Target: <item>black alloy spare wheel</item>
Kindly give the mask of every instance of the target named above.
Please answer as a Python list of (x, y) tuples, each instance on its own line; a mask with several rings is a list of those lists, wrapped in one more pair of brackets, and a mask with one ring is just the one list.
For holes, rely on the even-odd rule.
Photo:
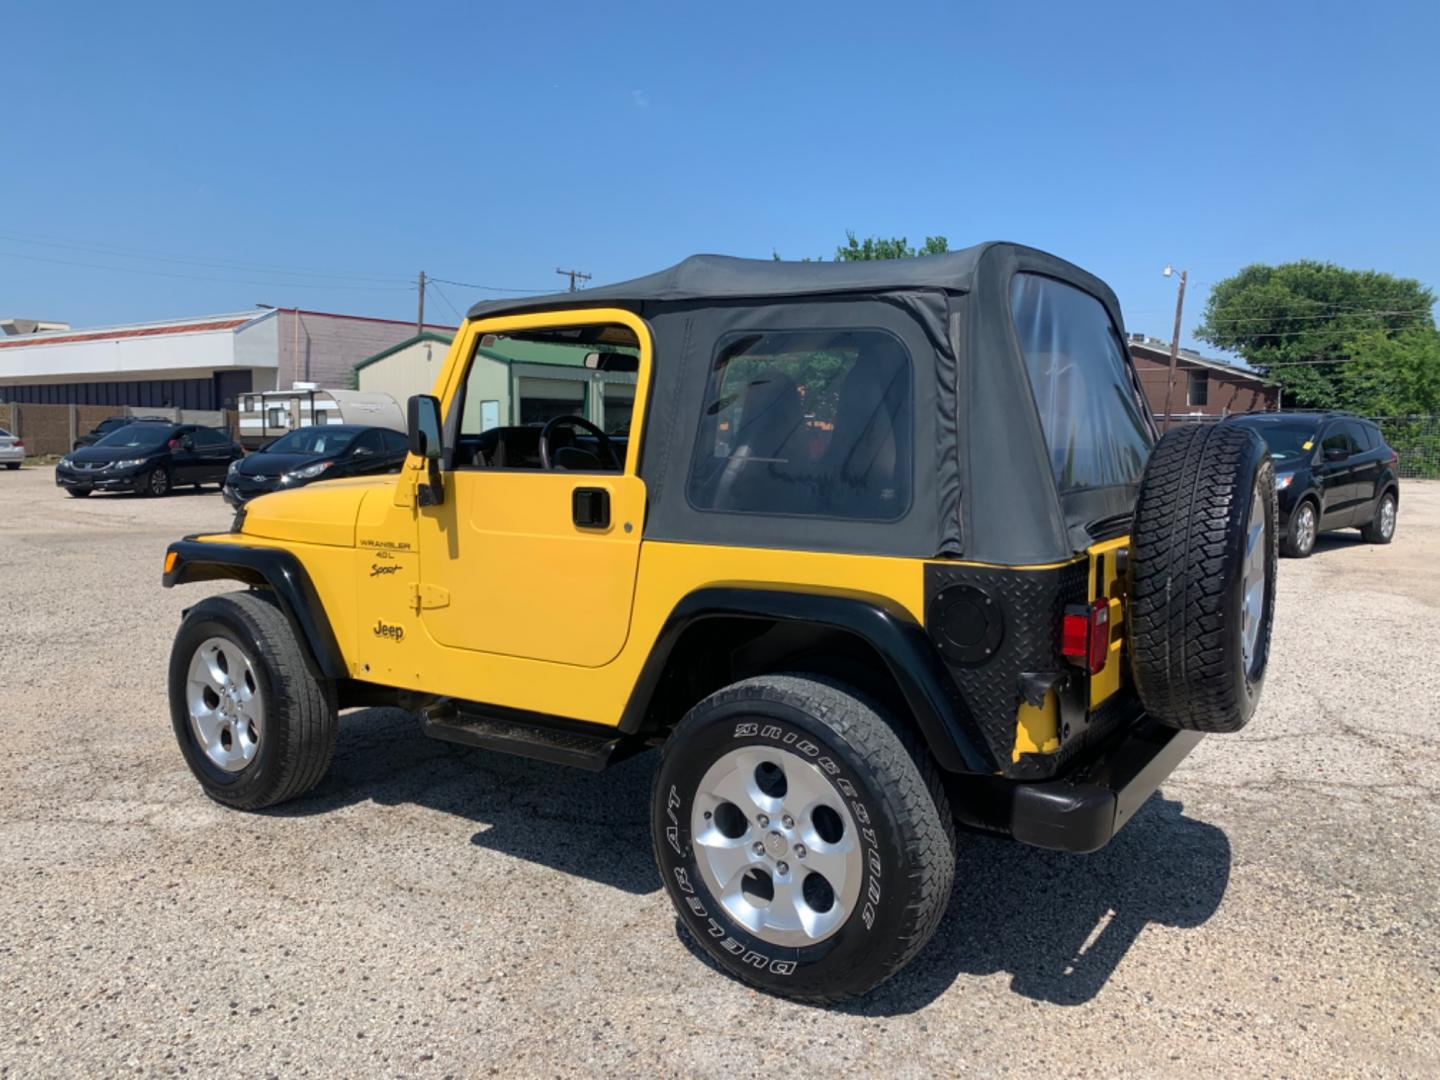
[(1278, 529), (1274, 469), (1263, 439), (1251, 429), (1223, 423), (1186, 425), (1167, 434), (1154, 448), (1144, 474), (1135, 513), (1128, 573), (1127, 631), (1137, 692), (1149, 714), (1169, 726), (1204, 732), (1234, 732), (1248, 723), (1258, 703), (1268, 665), (1274, 610)]

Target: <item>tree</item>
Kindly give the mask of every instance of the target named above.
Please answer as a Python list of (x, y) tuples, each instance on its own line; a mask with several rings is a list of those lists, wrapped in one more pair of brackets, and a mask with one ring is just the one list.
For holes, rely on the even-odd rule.
[[(885, 238), (872, 236), (860, 241), (852, 230), (846, 230), (846, 244), (836, 247), (834, 261), (871, 261), (889, 259), (910, 258), (948, 252), (948, 240), (943, 236), (927, 236), (922, 247), (918, 250), (910, 246), (906, 237)], [(772, 258), (776, 261), (781, 261), (780, 253), (772, 250)], [(800, 261), (825, 261), (823, 256), (814, 260), (807, 256)]]
[(846, 230), (847, 243), (836, 248), (835, 261), (867, 261), (906, 258), (943, 253), (948, 251), (948, 242), (944, 236), (925, 237), (924, 245), (918, 250), (909, 246), (906, 237), (891, 238), (869, 237), (862, 241), (858, 240), (854, 231)]
[[(1405, 384), (1418, 388), (1426, 384), (1428, 334), (1434, 335), (1434, 293), (1418, 281), (1372, 271), (1353, 271), (1328, 263), (1304, 260), (1275, 266), (1254, 264), (1215, 285), (1208, 298), (1197, 338), (1242, 355), (1249, 364), (1281, 385), (1287, 404), (1318, 408), (1363, 407), (1361, 381), (1373, 391), (1384, 382), (1387, 369), (1407, 356), (1417, 367)], [(1418, 401), (1405, 405), (1404, 412), (1422, 408)], [(1364, 369), (1352, 362), (1367, 357)]]

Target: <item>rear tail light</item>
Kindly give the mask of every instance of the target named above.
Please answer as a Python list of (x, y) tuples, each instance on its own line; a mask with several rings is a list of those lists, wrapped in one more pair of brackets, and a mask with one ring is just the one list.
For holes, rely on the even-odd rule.
[(1108, 660), (1110, 632), (1109, 601), (1102, 596), (1087, 606), (1068, 607), (1063, 617), (1061, 651), (1068, 661), (1083, 668), (1093, 675), (1101, 671)]
[(17, 439), (14, 444), (15, 449), (19, 450), (23, 450), (24, 446), (23, 441)]
[(171, 450), (177, 449), (180, 444), (178, 439), (170, 439), (167, 443), (167, 448)]

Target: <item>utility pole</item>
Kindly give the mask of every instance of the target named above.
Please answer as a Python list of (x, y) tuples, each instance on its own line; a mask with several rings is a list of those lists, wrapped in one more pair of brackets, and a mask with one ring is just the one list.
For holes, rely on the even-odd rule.
[(577, 279), (581, 281), (586, 281), (590, 280), (592, 275), (575, 270), (556, 269), (556, 274), (569, 277), (569, 287), (568, 291), (573, 293), (577, 291)]
[[(1175, 318), (1170, 352), (1168, 380), (1164, 406), (1164, 417), (1162, 433), (1169, 430), (1172, 401), (1176, 378), (1182, 314), (1188, 271), (1181, 270), (1177, 298)], [(1167, 265), (1163, 272), (1166, 277), (1173, 275), (1173, 268)]]
[(424, 322), (425, 297), (426, 285), (426, 274), (422, 269), (418, 276), (418, 307), (416, 327), (416, 331), (417, 335), (423, 332)]

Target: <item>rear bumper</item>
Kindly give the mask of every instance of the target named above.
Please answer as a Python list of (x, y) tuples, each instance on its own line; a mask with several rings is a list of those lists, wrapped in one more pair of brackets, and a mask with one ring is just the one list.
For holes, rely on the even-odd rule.
[(1146, 717), (1115, 742), (1107, 744), (1093, 760), (1080, 764), (1062, 779), (1012, 786), (1009, 830), (1014, 839), (1031, 846), (1077, 853), (1093, 852), (1106, 845), (1200, 741), (1202, 733), (1171, 729)]

